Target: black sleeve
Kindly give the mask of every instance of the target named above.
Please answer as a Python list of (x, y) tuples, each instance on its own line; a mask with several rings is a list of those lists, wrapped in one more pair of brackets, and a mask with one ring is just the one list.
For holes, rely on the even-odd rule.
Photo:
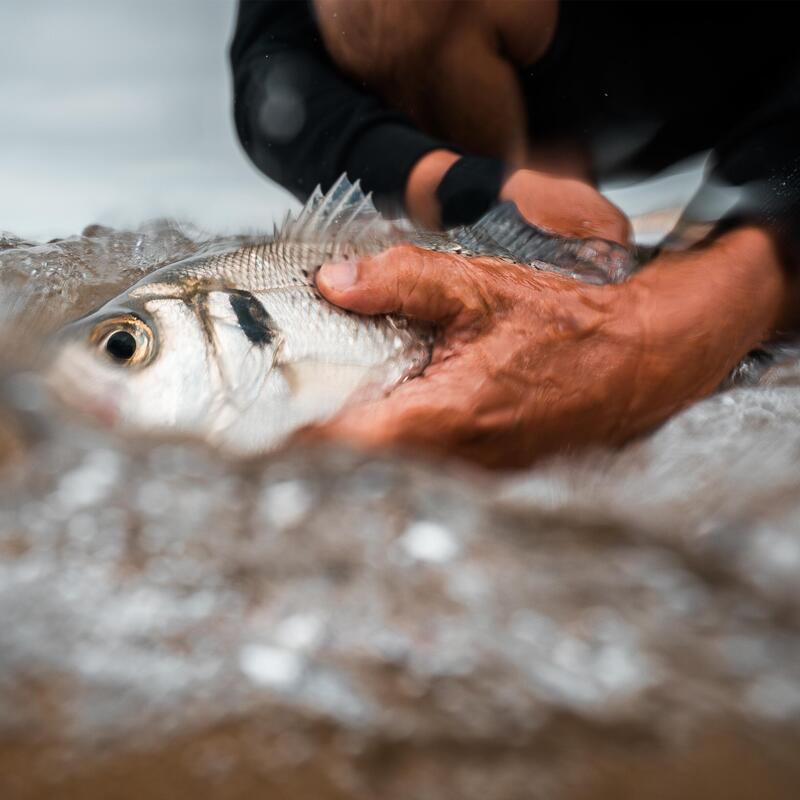
[(391, 212), (400, 207), (407, 176), (417, 160), (427, 152), (446, 145), (416, 130), (404, 117), (383, 107), (375, 97), (358, 88), (336, 68), (325, 51), (309, 0), (240, 0), (236, 27), (230, 50), (234, 87), (234, 116), (238, 135), (246, 152), (259, 169), (303, 200), (319, 184), (327, 190), (344, 171), (353, 180), (360, 179), (365, 190), (374, 192), (377, 206)]
[(800, 267), (800, 59), (795, 57), (782, 74), (775, 76), (775, 82), (763, 100), (717, 145), (712, 153), (708, 178), (688, 207), (684, 217), (688, 223), (723, 218), (718, 230), (724, 230), (733, 225), (752, 222), (766, 227), (774, 232), (790, 264), (796, 268)]

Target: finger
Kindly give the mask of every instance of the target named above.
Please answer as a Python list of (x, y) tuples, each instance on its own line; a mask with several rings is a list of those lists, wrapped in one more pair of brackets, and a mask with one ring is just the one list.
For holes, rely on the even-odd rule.
[(493, 282), (492, 272), (483, 267), (480, 259), (468, 260), (455, 254), (430, 251), (411, 246), (398, 246), (373, 257), (322, 265), (317, 275), (317, 285), (324, 296), (337, 305), (363, 314), (396, 313), (434, 323), (446, 323), (457, 317), (485, 314), (491, 307), (486, 295)]

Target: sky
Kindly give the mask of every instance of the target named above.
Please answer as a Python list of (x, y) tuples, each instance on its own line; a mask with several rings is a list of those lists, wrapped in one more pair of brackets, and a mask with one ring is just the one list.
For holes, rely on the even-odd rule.
[[(234, 25), (235, 0), (1, 0), (0, 27), (4, 32), (0, 58), (0, 230), (35, 240), (77, 234), (91, 222), (128, 228), (159, 216), (192, 223), (209, 234), (266, 231), (297, 202), (252, 166), (237, 141), (231, 113), (231, 88), (226, 52)], [(682, 203), (695, 183), (678, 176), (630, 189), (613, 190), (609, 196), (631, 214)]]
[(39, 240), (75, 234), (90, 222), (129, 227), (162, 215), (189, 221), (212, 233), (267, 229), (296, 201), (252, 166), (239, 145), (232, 120), (227, 48), (234, 22), (235, 0), (4, 0), (0, 5), (0, 26), (4, 32), (0, 58), (0, 230)]

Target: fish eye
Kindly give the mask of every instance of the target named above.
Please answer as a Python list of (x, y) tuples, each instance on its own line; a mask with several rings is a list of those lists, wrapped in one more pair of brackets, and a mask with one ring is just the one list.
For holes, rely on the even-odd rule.
[(119, 330), (110, 334), (106, 340), (105, 345), (106, 352), (113, 358), (119, 361), (129, 361), (135, 354), (137, 346), (136, 338), (129, 332), (125, 330)]
[(152, 356), (154, 349), (153, 342), (154, 338), (151, 330), (140, 318), (132, 316), (124, 316), (100, 322), (91, 335), (92, 340), (102, 353), (116, 364), (120, 366), (141, 366), (148, 362)]

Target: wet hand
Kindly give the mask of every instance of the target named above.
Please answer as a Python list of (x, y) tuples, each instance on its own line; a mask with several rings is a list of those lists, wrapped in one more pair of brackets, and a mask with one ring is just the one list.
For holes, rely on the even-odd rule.
[(573, 238), (601, 238), (616, 242), (627, 247), (631, 245), (632, 229), (628, 219), (623, 212), (587, 182), (576, 178), (560, 177), (533, 170), (521, 169), (512, 173), (502, 187), (500, 199), (515, 202), (521, 214), (535, 225), (555, 234)]
[(402, 245), (370, 259), (323, 266), (316, 279), (320, 290), (332, 303), (362, 313), (398, 313), (435, 324), (438, 332), (431, 363), (421, 376), (399, 386), (383, 400), (351, 406), (314, 433), (367, 447), (402, 447), (455, 455), (492, 467), (524, 466), (543, 455), (595, 445), (617, 445), (658, 425), (682, 407), (713, 392), (741, 357), (768, 337), (784, 316), (789, 292), (786, 276), (770, 238), (758, 229), (747, 229), (728, 233), (705, 248), (664, 255), (626, 283), (612, 286), (592, 286), (496, 259), (471, 259)]
[(555, 450), (594, 443), (622, 441), (640, 429), (626, 411), (635, 386), (641, 344), (636, 313), (628, 313), (629, 293), (621, 287), (595, 287), (494, 259), (470, 259), (403, 246), (372, 258), (323, 266), (316, 281), (321, 291), (332, 303), (366, 314), (394, 312), (435, 324), (438, 332), (431, 363), (422, 376), (401, 385), (383, 400), (351, 406), (329, 423), (316, 429), (314, 434), (345, 440), (367, 448), (400, 446), (457, 455), (488, 466), (520, 466)]

